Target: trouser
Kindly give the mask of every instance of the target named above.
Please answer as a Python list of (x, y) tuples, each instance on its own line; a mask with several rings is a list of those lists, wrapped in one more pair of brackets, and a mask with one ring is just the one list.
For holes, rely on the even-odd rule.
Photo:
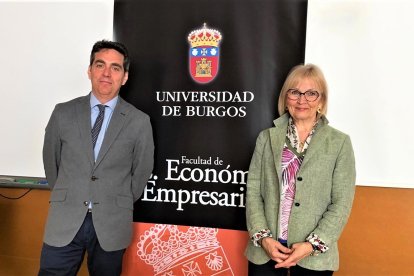
[(39, 276), (59, 275), (60, 276), (72, 276), (76, 275), (80, 268), (86, 252), (87, 252), (87, 261), (89, 273), (92, 276), (120, 276), (122, 269), (122, 260), (125, 249), (114, 251), (104, 251), (99, 244), (93, 224), (92, 219), (92, 213), (88, 212), (82, 225), (72, 242), (66, 246), (60, 247), (51, 246), (44, 243), (42, 248), (40, 264)]

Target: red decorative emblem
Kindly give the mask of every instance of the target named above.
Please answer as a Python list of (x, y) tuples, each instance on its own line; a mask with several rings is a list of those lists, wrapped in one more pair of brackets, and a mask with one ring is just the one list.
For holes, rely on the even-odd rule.
[(219, 67), (220, 51), (219, 44), (222, 38), (222, 37), (219, 31), (207, 28), (205, 22), (202, 29), (198, 29), (191, 32), (188, 37), (188, 40), (190, 44), (189, 57), (189, 67), (190, 73), (194, 81), (201, 83), (209, 83), (217, 76)]
[(180, 275), (184, 276), (219, 275), (234, 275), (222, 246), (217, 238), (219, 229), (215, 228), (194, 227), (160, 224), (156, 224), (139, 236), (137, 246), (137, 256), (147, 264), (153, 267), (153, 274), (146, 274), (144, 275), (165, 276), (169, 276)]

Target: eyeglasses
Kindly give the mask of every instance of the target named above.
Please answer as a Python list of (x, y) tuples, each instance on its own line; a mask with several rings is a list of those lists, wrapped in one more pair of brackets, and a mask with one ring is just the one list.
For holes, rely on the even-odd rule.
[(318, 92), (313, 90), (309, 90), (305, 92), (300, 92), (299, 90), (295, 89), (289, 89), (287, 92), (287, 97), (291, 100), (299, 100), (301, 95), (303, 95), (308, 102), (312, 102), (317, 100), (319, 98), (319, 94)]

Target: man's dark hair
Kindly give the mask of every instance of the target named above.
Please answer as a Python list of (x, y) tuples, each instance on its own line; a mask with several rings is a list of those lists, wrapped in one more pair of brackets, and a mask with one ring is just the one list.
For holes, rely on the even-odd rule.
[(124, 56), (124, 60), (123, 65), (125, 72), (129, 71), (130, 60), (128, 52), (126, 46), (119, 42), (115, 42), (106, 40), (100, 40), (102, 41), (97, 41), (93, 46), (90, 57), (90, 65), (91, 67), (95, 59), (95, 54), (100, 51), (104, 49), (112, 49), (117, 51)]

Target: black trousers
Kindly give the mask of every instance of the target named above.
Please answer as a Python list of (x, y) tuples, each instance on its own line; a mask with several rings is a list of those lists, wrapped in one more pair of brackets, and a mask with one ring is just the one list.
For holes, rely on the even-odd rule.
[(329, 276), (333, 275), (333, 271), (318, 271), (306, 269), (301, 267), (297, 265), (288, 269), (284, 268), (275, 269), (276, 261), (271, 260), (263, 265), (257, 265), (250, 262), (248, 264), (248, 275), (251, 276), (288, 276), (286, 275), (293, 276)]
[(114, 251), (104, 251), (99, 244), (93, 224), (92, 219), (92, 213), (88, 213), (80, 229), (71, 243), (63, 247), (56, 247), (48, 245), (44, 243), (42, 248), (40, 264), (39, 276), (74, 276), (78, 273), (86, 252), (87, 252), (88, 271), (91, 276), (119, 276), (122, 271), (122, 261), (125, 249)]

